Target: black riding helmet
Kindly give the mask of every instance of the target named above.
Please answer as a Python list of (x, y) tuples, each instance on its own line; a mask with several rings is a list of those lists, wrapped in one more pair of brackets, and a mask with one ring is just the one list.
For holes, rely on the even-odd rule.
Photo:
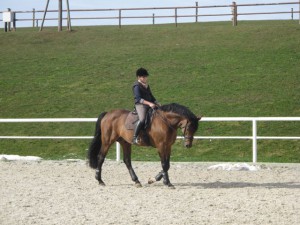
[(143, 68), (139, 68), (136, 72), (136, 76), (149, 76), (148, 71), (147, 70)]

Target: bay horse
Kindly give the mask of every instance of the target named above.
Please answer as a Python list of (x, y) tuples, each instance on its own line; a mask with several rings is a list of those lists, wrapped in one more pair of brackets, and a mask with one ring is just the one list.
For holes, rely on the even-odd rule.
[[(142, 132), (146, 133), (148, 141), (147, 142), (142, 140), (138, 145), (145, 146), (151, 146), (156, 148), (160, 157), (162, 169), (156, 176), (148, 181), (149, 184), (159, 181), (163, 178), (163, 183), (169, 187), (174, 187), (169, 180), (168, 171), (170, 167), (170, 163), (171, 147), (175, 142), (177, 135), (177, 129), (180, 128), (184, 137), (184, 145), (188, 148), (192, 147), (193, 137), (198, 128), (198, 122), (201, 118), (193, 114), (187, 107), (174, 103), (165, 105), (159, 107), (154, 111), (151, 123), (145, 131), (141, 131), (140, 136)], [(138, 188), (142, 186), (132, 167), (131, 160), (131, 142), (133, 135), (133, 130), (128, 130), (125, 126), (125, 121), (130, 112), (130, 111), (123, 109), (118, 109), (108, 112), (104, 112), (100, 114), (96, 123), (95, 134), (89, 148), (87, 156), (89, 167), (96, 169), (96, 178), (100, 185), (105, 185), (101, 177), (102, 167), (106, 156), (109, 149), (112, 144), (118, 141), (122, 147), (123, 151), (123, 160), (128, 170), (132, 180)]]

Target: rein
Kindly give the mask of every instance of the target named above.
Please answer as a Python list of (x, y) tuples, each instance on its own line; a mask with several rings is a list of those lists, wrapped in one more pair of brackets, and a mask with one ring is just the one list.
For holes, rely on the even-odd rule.
[(165, 117), (159, 113), (155, 108), (154, 111), (157, 115), (159, 115), (162, 121), (170, 128), (174, 130), (177, 130), (173, 127), (172, 127), (166, 118), (167, 117)]
[[(177, 130), (173, 127), (172, 127), (166, 118), (167, 117), (165, 117), (159, 113), (155, 108), (154, 111), (157, 115), (159, 115), (162, 121), (170, 128), (174, 130)], [(185, 140), (193, 140), (193, 136), (186, 136), (187, 126), (188, 128), (188, 121), (187, 124), (183, 127), (180, 127), (180, 129), (183, 129), (184, 128), (184, 133), (183, 131), (184, 139)]]

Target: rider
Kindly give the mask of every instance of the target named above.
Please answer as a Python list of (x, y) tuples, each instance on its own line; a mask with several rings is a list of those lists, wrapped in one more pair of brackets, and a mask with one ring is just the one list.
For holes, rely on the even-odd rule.
[(137, 79), (134, 83), (132, 89), (133, 89), (134, 101), (139, 120), (136, 125), (134, 132), (132, 143), (134, 144), (138, 144), (138, 142), (137, 138), (140, 131), (144, 124), (147, 110), (150, 108), (148, 107), (154, 108), (158, 105), (159, 107), (160, 105), (156, 100), (151, 91), (150, 88), (149, 84), (147, 83), (148, 77), (149, 75), (147, 70), (143, 68), (139, 68), (136, 72), (136, 75)]

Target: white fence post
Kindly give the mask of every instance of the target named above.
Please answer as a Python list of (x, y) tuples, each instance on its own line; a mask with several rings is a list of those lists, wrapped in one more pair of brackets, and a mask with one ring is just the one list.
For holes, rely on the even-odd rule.
[(252, 142), (253, 156), (253, 163), (256, 163), (257, 161), (257, 123), (256, 119), (253, 119), (252, 122), (252, 140), (253, 144)]
[(120, 143), (118, 142), (116, 142), (116, 161), (119, 162), (120, 160)]

